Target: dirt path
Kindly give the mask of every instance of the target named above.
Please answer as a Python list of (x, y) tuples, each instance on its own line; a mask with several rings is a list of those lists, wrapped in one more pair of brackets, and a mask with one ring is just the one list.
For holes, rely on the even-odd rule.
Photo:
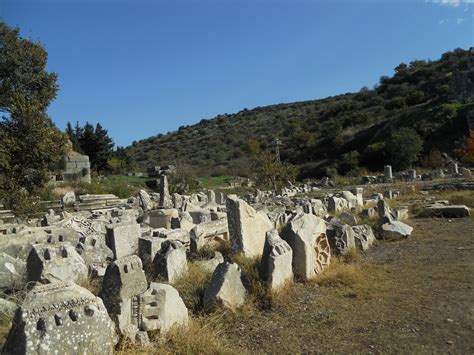
[(316, 283), (296, 284), (285, 303), (270, 310), (248, 315), (230, 327), (226, 334), (232, 346), (244, 352), (271, 352), (275, 353), (316, 352), (384, 352), (431, 352), (474, 353), (474, 218), (449, 220), (443, 219), (421, 219), (409, 222), (416, 228), (411, 238), (403, 241), (379, 243), (368, 253), (363, 261), (349, 267), (334, 279)]

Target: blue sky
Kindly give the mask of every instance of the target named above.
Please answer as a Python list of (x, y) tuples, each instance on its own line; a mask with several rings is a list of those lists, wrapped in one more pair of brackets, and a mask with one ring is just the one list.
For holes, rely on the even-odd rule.
[(49, 52), (48, 69), (58, 73), (60, 90), (56, 99), (50, 107), (49, 113), (58, 127), (64, 129), (67, 121), (100, 123), (107, 129), (117, 145), (128, 145), (133, 141), (176, 129), (222, 113), (233, 113), (245, 108), (319, 98), (358, 90), (365, 85), (372, 87), (382, 75), (391, 75), (398, 64), (416, 59), (438, 59), (443, 52), (459, 47), (466, 48), (474, 45), (474, 0), (329, 0), (325, 1), (311, 0), (114, 0), (0, 0), (0, 15), (9, 25), (21, 27), (22, 36), (41, 41)]

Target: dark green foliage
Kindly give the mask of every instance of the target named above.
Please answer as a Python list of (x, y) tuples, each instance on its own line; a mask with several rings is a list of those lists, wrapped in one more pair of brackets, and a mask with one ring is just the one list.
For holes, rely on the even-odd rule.
[(11, 113), (13, 103), (19, 100), (44, 113), (51, 102), (55, 98), (58, 87), (56, 82), (57, 74), (46, 72), (47, 53), (42, 45), (20, 37), (18, 28), (10, 28), (4, 22), (0, 22), (0, 111)]
[[(105, 172), (111, 169), (108, 163), (110, 158), (112, 157), (113, 149), (114, 144), (112, 138), (109, 137), (107, 130), (102, 127), (98, 122), (95, 128), (88, 121), (82, 129), (77, 122), (74, 132), (69, 121), (66, 130), (66, 131), (73, 146), (75, 151), (77, 151), (89, 156), (92, 169), (98, 172)], [(122, 156), (129, 155), (125, 152), (121, 152)], [(132, 159), (128, 156), (128, 163), (130, 163)]]
[(387, 156), (389, 161), (395, 169), (401, 170), (409, 167), (417, 160), (422, 148), (423, 142), (422, 138), (416, 133), (416, 131), (410, 128), (403, 128), (392, 134), (386, 145)]
[(266, 151), (277, 136), (283, 143), (280, 149), (282, 160), (300, 168), (299, 178), (325, 175), (327, 167), (337, 168), (342, 172), (350, 172), (355, 160), (351, 152), (359, 151), (358, 166), (380, 171), (388, 161), (385, 143), (396, 130), (405, 127), (413, 127), (423, 140), (422, 154), (435, 148), (453, 155), (467, 132), (465, 105), (455, 102), (455, 97), (450, 94), (451, 78), (455, 72), (467, 69), (468, 52), (461, 49), (445, 54), (437, 61), (418, 60), (397, 66), (392, 77), (384, 76), (372, 91), (366, 87), (353, 94), (347, 94), (315, 100), (247, 109), (234, 114), (217, 115), (214, 119), (204, 120), (195, 125), (180, 127), (179, 131), (158, 135), (135, 143), (127, 148), (142, 170), (151, 165), (162, 164), (172, 164), (178, 157), (194, 167), (199, 175), (210, 175), (216, 166), (215, 174), (244, 175), (251, 176), (255, 173), (253, 165), (247, 163), (257, 151)]

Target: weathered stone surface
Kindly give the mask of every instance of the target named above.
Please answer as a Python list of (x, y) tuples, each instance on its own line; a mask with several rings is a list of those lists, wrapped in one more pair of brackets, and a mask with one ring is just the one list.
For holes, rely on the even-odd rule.
[(406, 238), (410, 236), (414, 228), (402, 222), (398, 221), (391, 221), (381, 225), (380, 230), (381, 237), (384, 239), (395, 239)]
[(138, 330), (139, 321), (138, 306), (138, 296), (147, 290), (147, 282), (140, 258), (136, 255), (132, 255), (117, 260), (108, 266), (103, 280), (101, 296), (109, 314), (116, 323), (121, 334), (135, 341)]
[(168, 281), (173, 282), (183, 276), (187, 271), (186, 249), (181, 242), (174, 240), (175, 241), (168, 240), (163, 242), (160, 251), (156, 256), (154, 262), (155, 272), (164, 278)]
[(140, 190), (139, 193), (139, 204), (141, 208), (145, 211), (148, 211), (153, 209), (153, 203), (148, 193), (144, 190)]
[(73, 206), (76, 201), (76, 196), (74, 192), (75, 191), (68, 191), (62, 196), (61, 201), (64, 206)]
[(89, 236), (84, 236), (80, 237), (79, 241), (76, 245), (76, 250), (81, 256), (86, 264), (89, 268), (89, 270), (94, 270), (100, 274), (96, 276), (103, 276), (105, 269), (110, 262), (114, 260), (114, 255), (112, 251), (106, 244), (105, 240), (105, 236), (101, 235), (93, 235)]
[(19, 259), (13, 257), (7, 254), (2, 252), (0, 255), (0, 289), (18, 289), (22, 288), (26, 282), (26, 262)]
[(279, 236), (277, 230), (274, 229), (266, 233), (266, 239), (263, 253), (260, 265), (260, 275), (270, 289), (280, 289), (284, 284), (293, 279), (292, 263), (293, 257), (293, 253), (291, 248), (288, 243)]
[(375, 218), (377, 215), (377, 213), (375, 209), (376, 208), (370, 207), (366, 208), (364, 208), (361, 212), (361, 216), (364, 217), (371, 218)]
[(137, 254), (138, 250), (138, 240), (141, 235), (140, 225), (134, 222), (122, 222), (124, 223), (113, 224), (106, 227), (107, 232), (106, 239), (106, 243), (108, 247), (112, 250), (115, 259), (119, 259), (130, 255)]
[(7, 300), (3, 298), (0, 298), (0, 316), (3, 316), (12, 317), (15, 313), (18, 308), (18, 305), (15, 303), (11, 301)]
[(325, 217), (327, 214), (327, 208), (321, 200), (317, 199), (312, 199), (311, 202), (313, 213), (315, 215), (319, 217)]
[(352, 226), (357, 224), (358, 222), (358, 218), (346, 211), (344, 211), (338, 215), (337, 218), (341, 222)]
[(48, 285), (37, 285), (28, 293), (21, 307), (17, 311), (4, 347), (1, 352), (9, 354), (112, 354), (116, 340), (114, 325), (110, 319), (101, 299), (95, 296), (86, 289), (69, 282), (61, 282)]
[(160, 334), (164, 334), (175, 326), (187, 326), (188, 322), (188, 311), (177, 290), (170, 285), (157, 283), (151, 283), (149, 289), (144, 293), (140, 295), (140, 308), (139, 312), (141, 317), (140, 329), (145, 331), (156, 330), (160, 330)]
[(169, 193), (169, 189), (167, 177), (166, 175), (161, 175), (160, 178), (160, 195), (159, 206), (162, 208), (173, 208), (171, 198)]
[(346, 199), (333, 196), (328, 198), (328, 212), (340, 212), (344, 209), (350, 209), (350, 207), (349, 203)]
[(320, 273), (329, 265), (331, 256), (329, 243), (326, 234), (326, 224), (324, 220), (313, 215), (305, 214), (299, 214), (289, 222), (282, 232), (282, 238), (289, 244), (293, 251), (293, 269), (295, 274), (306, 280), (307, 280)]
[[(179, 223), (179, 215), (178, 210), (174, 209), (161, 209), (159, 210), (154, 210), (149, 212), (149, 225), (153, 228), (160, 228), (171, 229), (175, 225), (172, 223)], [(175, 220), (175, 222), (172, 221)]]
[(222, 254), (220, 252), (216, 251), (211, 259), (205, 260), (199, 260), (195, 261), (196, 266), (197, 265), (205, 271), (208, 272), (213, 273), (217, 266), (222, 263), (224, 262), (224, 258)]
[(438, 217), (455, 218), (461, 218), (470, 216), (470, 210), (467, 206), (463, 205), (448, 205), (435, 204), (426, 207), (427, 211), (430, 216)]
[(355, 243), (358, 249), (365, 251), (368, 250), (375, 240), (375, 237), (371, 227), (368, 225), (358, 225), (352, 227), (351, 226), (355, 240)]
[(247, 291), (243, 281), (244, 275), (243, 275), (239, 266), (228, 262), (225, 262), (218, 265), (214, 272), (210, 283), (205, 292), (203, 301), (205, 309), (209, 309), (218, 306), (233, 309), (240, 307), (246, 302)]
[(352, 193), (356, 198), (356, 200), (357, 206), (361, 206), (360, 207), (364, 205), (363, 196), (363, 188), (359, 188), (361, 187), (352, 189)]
[(229, 234), (233, 252), (238, 253), (240, 252), (249, 257), (257, 256), (262, 254), (265, 241), (265, 233), (273, 228), (273, 224), (264, 212), (258, 212), (245, 202), (233, 195), (227, 197), (226, 203)]
[(227, 219), (219, 219), (219, 220), (202, 223), (198, 224), (192, 229), (190, 233), (191, 243), (191, 251), (195, 252), (199, 250), (204, 246), (208, 244), (212, 244), (215, 239), (222, 240), (228, 240), (228, 226)]
[(331, 221), (327, 228), (327, 235), (329, 243), (331, 247), (331, 251), (337, 254), (344, 254), (348, 252), (356, 247), (354, 234), (353, 231), (349, 225), (342, 223), (338, 221)]
[(357, 198), (352, 192), (348, 191), (342, 191), (342, 198), (343, 198), (348, 202), (349, 206), (349, 208), (356, 207), (357, 205)]
[(27, 282), (36, 282), (51, 283), (61, 281), (70, 281), (77, 282), (87, 278), (88, 273), (88, 269), (83, 260), (72, 245), (68, 242), (45, 244), (37, 244), (33, 246), (28, 257), (26, 266), (27, 270)]

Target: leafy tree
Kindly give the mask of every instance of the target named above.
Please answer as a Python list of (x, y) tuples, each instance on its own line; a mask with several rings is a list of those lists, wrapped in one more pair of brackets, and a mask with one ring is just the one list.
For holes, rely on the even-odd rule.
[(410, 128), (402, 128), (392, 134), (386, 145), (387, 157), (395, 169), (402, 170), (411, 166), (417, 159), (422, 148), (423, 142), (422, 138), (416, 133), (416, 131)]
[(41, 112), (45, 112), (47, 108), (56, 95), (58, 88), (56, 81), (58, 75), (46, 71), (47, 53), (41, 44), (19, 37), (19, 28), (11, 28), (1, 21), (0, 23), (0, 111), (12, 113), (12, 104), (19, 100)]
[(46, 114), (46, 109), (57, 93), (56, 74), (45, 72), (47, 53), (40, 44), (19, 37), (19, 28), (13, 29), (2, 22), (0, 26), (0, 111), (5, 113), (0, 122), (0, 199), (19, 214), (26, 211), (26, 207), (31, 205), (31, 199), (36, 196), (47, 180), (50, 172), (56, 170), (69, 147), (66, 136), (57, 129)]
[(289, 181), (294, 182), (297, 175), (297, 168), (289, 163), (281, 162), (276, 160), (273, 154), (268, 151), (266, 151), (261, 154), (257, 160), (257, 184), (263, 186), (270, 186), (275, 192), (285, 184)]
[(21, 214), (19, 202), (26, 204), (29, 199), (37, 194), (40, 188), (47, 182), (49, 173), (57, 168), (69, 148), (66, 136), (56, 129), (49, 118), (35, 107), (34, 108), (22, 103), (21, 107), (13, 105), (14, 109), (8, 118), (4, 118), (0, 125), (0, 170), (0, 198), (9, 206)]

